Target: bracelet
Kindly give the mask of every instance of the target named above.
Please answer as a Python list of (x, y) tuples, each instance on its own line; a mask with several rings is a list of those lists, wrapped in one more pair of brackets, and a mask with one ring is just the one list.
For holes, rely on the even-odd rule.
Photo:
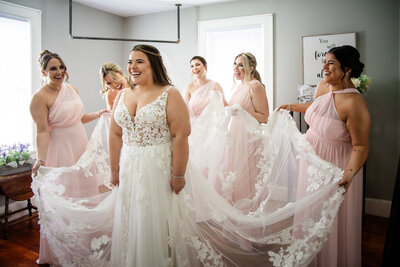
[(172, 173), (172, 178), (180, 178), (181, 179), (186, 177), (184, 175), (180, 176), (174, 175)]
[(291, 109), (291, 104), (289, 104), (289, 111), (293, 111)]
[(96, 112), (98, 113), (98, 118), (100, 118), (100, 111)]
[(46, 163), (46, 161), (41, 159), (36, 159), (36, 161), (40, 161), (41, 162)]

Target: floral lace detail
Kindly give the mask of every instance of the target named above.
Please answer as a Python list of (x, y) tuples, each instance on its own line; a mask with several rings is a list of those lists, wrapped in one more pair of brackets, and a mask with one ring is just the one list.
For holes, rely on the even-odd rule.
[(157, 99), (141, 108), (133, 119), (130, 118), (130, 115), (128, 110), (124, 103), (124, 98), (126, 89), (122, 92), (114, 114), (114, 118), (117, 124), (121, 127), (123, 132), (122, 137), (123, 141), (123, 145), (148, 146), (157, 145), (170, 142), (171, 140), (171, 136), (166, 114), (166, 110), (168, 94), (169, 87), (157, 97)]
[[(179, 228), (187, 244), (194, 249), (197, 253), (197, 257), (204, 267), (222, 267), (224, 266), (221, 253), (220, 255), (207, 240), (201, 241), (197, 235), (192, 235), (188, 228), (189, 227), (185, 224), (181, 222), (179, 224)], [(186, 213), (186, 217), (189, 218), (195, 216), (196, 211), (193, 205), (194, 201), (188, 193), (182, 192), (184, 201), (183, 202), (186, 208), (182, 210)], [(210, 213), (213, 217), (214, 220), (221, 222), (225, 217), (224, 215), (220, 214), (214, 209), (212, 207), (212, 203), (207, 204), (209, 210), (211, 207)]]
[[(307, 266), (320, 250), (324, 244), (331, 229), (331, 228), (327, 226), (331, 226), (340, 206), (340, 205), (344, 198), (343, 194), (345, 190), (342, 186), (334, 195), (327, 200), (323, 202), (321, 217), (319, 221), (315, 221), (310, 218), (307, 219), (297, 226), (289, 228), (274, 237), (269, 243), (291, 244), (285, 248), (281, 247), (278, 253), (272, 251), (268, 251), (269, 259), (273, 264), (273, 266)], [(293, 232), (298, 231), (297, 227), (302, 228), (300, 229), (304, 234), (304, 238), (293, 237)]]
[[(232, 203), (233, 197), (234, 184), (237, 179), (236, 172), (229, 172), (227, 176), (223, 179), (221, 179), (222, 187), (221, 189), (223, 197)], [(220, 177), (222, 177), (221, 175)]]

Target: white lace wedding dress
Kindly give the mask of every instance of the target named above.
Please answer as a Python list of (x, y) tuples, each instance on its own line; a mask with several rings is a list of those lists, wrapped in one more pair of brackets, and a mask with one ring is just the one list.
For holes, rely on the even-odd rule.
[[(319, 158), (296, 127), (294, 122), (286, 111), (274, 112), (266, 125), (255, 124), (252, 117), (239, 107), (224, 108), (220, 95), (215, 93), (211, 98), (209, 106), (203, 112), (190, 138), (190, 155), (186, 173), (186, 185), (179, 195), (174, 194), (170, 189), (171, 166), (171, 145), (172, 139), (166, 117), (168, 90), (162, 93), (155, 101), (142, 108), (132, 120), (123, 101), (123, 92), (113, 117), (123, 132), (123, 145), (120, 158), (120, 186), (108, 191), (103, 184), (108, 185), (110, 169), (108, 161), (107, 138), (108, 118), (103, 117), (96, 126), (86, 151), (77, 164), (69, 168), (40, 168), (32, 184), (40, 215), (41, 234), (47, 238), (51, 250), (62, 266), (134, 266), (138, 267), (159, 266), (305, 266), (312, 261), (326, 240), (330, 227), (342, 200), (343, 189), (337, 187), (337, 182), (342, 176), (342, 170)], [(253, 136), (251, 141), (258, 144), (258, 174), (255, 195), (246, 200), (248, 205), (236, 207), (219, 194), (209, 180), (229, 180), (233, 172), (226, 173), (223, 161), (226, 146), (232, 146), (228, 132), (229, 122), (233, 116), (244, 123), (244, 129)], [(60, 176), (78, 179), (83, 173), (87, 177), (96, 176), (102, 193), (79, 199), (65, 196), (62, 184), (57, 181)], [(297, 187), (298, 175), (305, 175), (309, 182), (307, 190), (301, 193)], [(207, 128), (207, 136), (200, 132)]]

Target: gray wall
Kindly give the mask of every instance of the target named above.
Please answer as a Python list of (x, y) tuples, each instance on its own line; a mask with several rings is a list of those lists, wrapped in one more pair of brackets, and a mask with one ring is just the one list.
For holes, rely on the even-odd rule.
[[(114, 61), (120, 65), (123, 61), (123, 42), (79, 40), (69, 38), (69, 29), (68, 0), (7, 0), (10, 2), (37, 9), (42, 10), (42, 50), (45, 49), (58, 53), (66, 63), (70, 77), (70, 83), (77, 87), (85, 107), (87, 113), (96, 111), (106, 107), (105, 103), (99, 93), (101, 86), (100, 77), (98, 73), (102, 64), (107, 61)], [(124, 26), (124, 19), (120, 17), (79, 4), (73, 2), (73, 35), (121, 37), (123, 36)], [(89, 136), (95, 124), (95, 121), (85, 125)], [(37, 75), (40, 75), (39, 66), (37, 69)], [(34, 55), (35, 59), (40, 55)]]
[[(372, 81), (371, 89), (366, 97), (371, 115), (372, 123), (370, 138), (370, 154), (367, 163), (367, 173), (366, 196), (373, 198), (391, 200), (397, 163), (399, 155), (399, 98), (399, 11), (399, 0), (338, 0), (334, 1), (326, 0), (246, 0), (193, 8), (183, 8), (181, 12), (182, 18), (181, 37), (183, 41), (179, 45), (163, 44), (155, 44), (159, 48), (165, 52), (184, 83), (190, 80), (189, 61), (192, 56), (197, 54), (197, 21), (270, 13), (274, 13), (275, 102), (277, 106), (286, 103), (296, 101), (297, 91), (297, 85), (302, 83), (301, 39), (305, 35), (357, 32), (357, 45), (360, 51), (362, 61), (366, 64), (365, 73), (371, 77)], [(126, 20), (126, 34), (133, 38), (167, 39), (176, 40), (176, 11), (155, 14), (132, 17)], [(125, 44), (125, 54), (127, 59), (132, 44)]]

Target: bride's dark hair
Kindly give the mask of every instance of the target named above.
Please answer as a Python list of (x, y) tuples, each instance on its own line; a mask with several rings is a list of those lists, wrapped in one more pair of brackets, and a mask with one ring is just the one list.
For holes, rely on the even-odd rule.
[[(140, 51), (146, 54), (150, 62), (151, 67), (153, 72), (153, 78), (155, 83), (161, 85), (165, 86), (166, 85), (172, 85), (172, 83), (167, 73), (166, 69), (159, 51), (156, 47), (149, 45), (137, 45), (132, 48), (131, 52), (136, 51)], [(131, 81), (131, 79), (129, 76), (129, 81)]]

